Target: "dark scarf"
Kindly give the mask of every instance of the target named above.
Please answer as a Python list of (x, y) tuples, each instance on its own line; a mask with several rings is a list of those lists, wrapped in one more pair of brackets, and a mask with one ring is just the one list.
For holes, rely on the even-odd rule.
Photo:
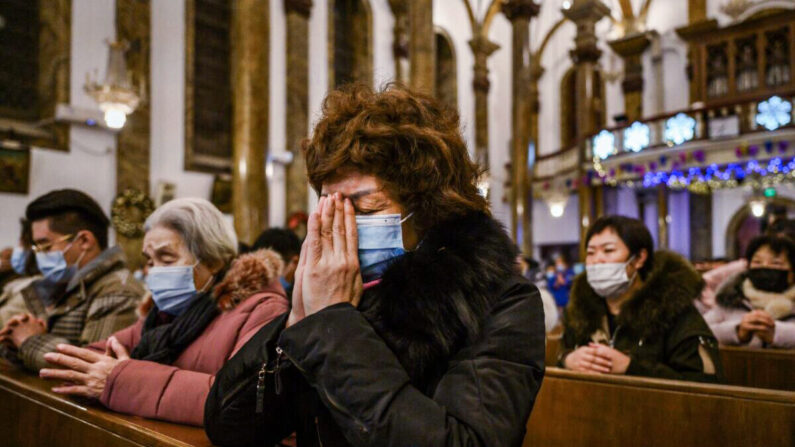
[(179, 356), (207, 327), (220, 313), (220, 312), (211, 292), (205, 292), (195, 298), (194, 301), (186, 311), (168, 323), (158, 324), (158, 318), (159, 310), (154, 306), (150, 311), (143, 325), (141, 340), (131, 353), (133, 359), (145, 360), (171, 365)]
[(447, 363), (467, 342), (479, 336), (483, 322), (513, 276), (518, 275), (515, 262), (517, 250), (500, 223), (483, 213), (473, 213), (437, 225), (430, 229), (417, 249), (406, 253), (390, 264), (378, 285), (366, 290), (359, 308), (374, 328), (396, 354), (415, 386), (426, 391), (433, 389), (437, 380), (446, 369)]

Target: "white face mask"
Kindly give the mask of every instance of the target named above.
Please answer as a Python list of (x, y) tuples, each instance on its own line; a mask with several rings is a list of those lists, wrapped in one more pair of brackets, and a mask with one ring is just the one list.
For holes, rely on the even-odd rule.
[(637, 270), (632, 278), (628, 278), (626, 270), (627, 265), (633, 260), (631, 256), (629, 260), (623, 263), (605, 263), (586, 265), (586, 277), (589, 284), (600, 297), (607, 298), (612, 298), (622, 294), (627, 290), (637, 275)]

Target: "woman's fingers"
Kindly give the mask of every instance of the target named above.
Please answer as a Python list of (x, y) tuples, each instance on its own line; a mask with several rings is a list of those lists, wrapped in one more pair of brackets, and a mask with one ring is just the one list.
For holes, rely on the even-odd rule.
[(121, 360), (125, 360), (129, 359), (129, 355), (127, 349), (114, 337), (110, 337), (109, 340), (111, 347), (116, 359)]
[(333, 251), (336, 258), (345, 258), (347, 254), (346, 225), (344, 210), (344, 203), (340, 193), (335, 193), (334, 198), (332, 202), (333, 206), (332, 236), (333, 242)]
[(88, 397), (94, 396), (89, 392), (88, 387), (79, 385), (63, 385), (65, 386), (53, 387), (52, 390), (53, 392), (61, 394), (78, 395)]
[(320, 214), (322, 211), (327, 198), (326, 197), (322, 197), (315, 212), (311, 213), (308, 220), (306, 241), (307, 245), (307, 256), (306, 263), (310, 262), (314, 263), (320, 258), (322, 251), (320, 232), (321, 223), (320, 222)]
[(48, 379), (61, 380), (76, 383), (84, 383), (88, 376), (80, 372), (69, 369), (52, 369), (46, 368), (39, 371), (39, 375), (41, 378)]
[(358, 263), (358, 236), (355, 215), (355, 211), (353, 205), (350, 200), (346, 198), (344, 202), (344, 212), (345, 232), (347, 252), (347, 256), (349, 260)]
[(335, 209), (335, 199), (333, 195), (327, 197), (323, 205), (323, 209), (321, 210), (320, 221), (321, 225), (320, 230), (320, 235), (322, 251), (324, 253), (332, 253), (334, 248), (333, 245), (333, 224)]
[(76, 357), (55, 352), (50, 352), (43, 355), (44, 359), (51, 364), (58, 365), (81, 372), (87, 372), (92, 365)]
[(56, 348), (58, 352), (74, 357), (84, 360), (90, 363), (94, 363), (100, 360), (102, 356), (94, 351), (66, 344), (58, 344)]

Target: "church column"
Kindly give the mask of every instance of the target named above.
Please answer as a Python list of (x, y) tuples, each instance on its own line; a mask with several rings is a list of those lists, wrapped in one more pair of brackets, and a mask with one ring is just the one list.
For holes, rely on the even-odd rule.
[(266, 226), (267, 216), (268, 195), (264, 172), (268, 139), (268, 99), (269, 13), (269, 0), (237, 0), (232, 6), (231, 29), (231, 56), (233, 115), (232, 144), (233, 148), (233, 210), (237, 235), (242, 242), (251, 243)]
[(645, 33), (635, 33), (635, 34), (613, 41), (609, 42), (612, 49), (624, 59), (624, 79), (622, 83), (622, 89), (624, 94), (625, 108), (625, 114), (630, 122), (641, 119), (643, 114), (643, 103), (642, 105), (644, 84), (643, 77), (643, 67), (641, 58), (643, 53), (650, 44), (650, 40)]
[[(533, 99), (530, 94), (530, 70), (532, 54), (530, 47), (530, 20), (539, 14), (540, 6), (533, 0), (507, 0), (502, 7), (503, 12), (512, 24), (512, 145), (511, 206), (512, 236), (523, 252), (528, 255), (532, 253), (532, 230), (531, 226), (532, 206), (532, 199), (528, 168), (528, 148), (530, 141), (530, 122), (533, 104)], [(537, 83), (535, 99), (537, 102)]]
[(409, 35), (408, 0), (389, 0), (389, 4), (393, 14), (395, 22), (393, 30), (393, 43), (392, 47), (395, 66), (395, 80), (408, 85), (410, 64), (409, 59)]
[(312, 0), (284, 0), (284, 4), (286, 19), (286, 72), (287, 95), (286, 116), (286, 136), (288, 148), (293, 153), (293, 161), (286, 168), (286, 215), (290, 216), (294, 212), (306, 210), (308, 201), (308, 181), (306, 175), (306, 164), (300, 149), (301, 142), (308, 134), (308, 119), (309, 114), (308, 97), (309, 80), (308, 65), (309, 39), (309, 18), (312, 6)]
[(435, 35), (433, 25), (433, 0), (410, 0), (408, 7), (408, 17), (410, 32), (409, 40), (410, 86), (414, 89), (429, 94), (434, 95), (436, 70), (435, 66)]
[(489, 73), (487, 64), (489, 56), (500, 47), (497, 44), (489, 40), (480, 29), (477, 29), (474, 37), (469, 43), (474, 55), (474, 72), (473, 87), (475, 94), (475, 157), (477, 162), (484, 168), (489, 168), (489, 156), (488, 152), (489, 146), (488, 123), (488, 96), (490, 88)]
[[(126, 124), (117, 136), (117, 147), (116, 190), (117, 194), (129, 189), (148, 196), (150, 192), (150, 100), (149, 96), (150, 88), (151, 5), (149, 0), (116, 0), (116, 21), (117, 39), (127, 43), (126, 61), (128, 70), (131, 74), (132, 82), (142, 95), (139, 105), (133, 113), (127, 117)], [(142, 238), (129, 238), (117, 233), (117, 242), (124, 251), (132, 269), (142, 267), (141, 251)]]
[[(575, 38), (575, 47), (571, 52), (571, 56), (575, 65), (577, 113), (577, 132), (578, 141), (582, 141), (586, 136), (594, 132), (597, 126), (594, 110), (594, 85), (595, 73), (601, 53), (597, 45), (598, 39), (595, 33), (595, 26), (598, 21), (609, 14), (610, 10), (599, 0), (574, 0), (570, 8), (563, 10), (563, 14), (577, 26), (577, 34)], [(588, 185), (580, 184), (579, 189), (580, 238), (582, 242), (588, 227), (594, 220), (594, 211), (592, 201), (592, 190)], [(579, 152), (579, 164), (581, 172), (584, 161), (584, 151), (580, 147)]]

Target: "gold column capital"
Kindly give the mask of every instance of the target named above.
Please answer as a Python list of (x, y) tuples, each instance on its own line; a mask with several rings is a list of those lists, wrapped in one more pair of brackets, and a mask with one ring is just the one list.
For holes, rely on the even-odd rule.
[(284, 0), (284, 7), (285, 13), (296, 13), (308, 18), (310, 16), (313, 5), (313, 0)]
[(533, 0), (506, 0), (502, 5), (502, 11), (503, 13), (509, 21), (520, 20), (522, 19), (529, 20), (538, 15), (541, 5)]

